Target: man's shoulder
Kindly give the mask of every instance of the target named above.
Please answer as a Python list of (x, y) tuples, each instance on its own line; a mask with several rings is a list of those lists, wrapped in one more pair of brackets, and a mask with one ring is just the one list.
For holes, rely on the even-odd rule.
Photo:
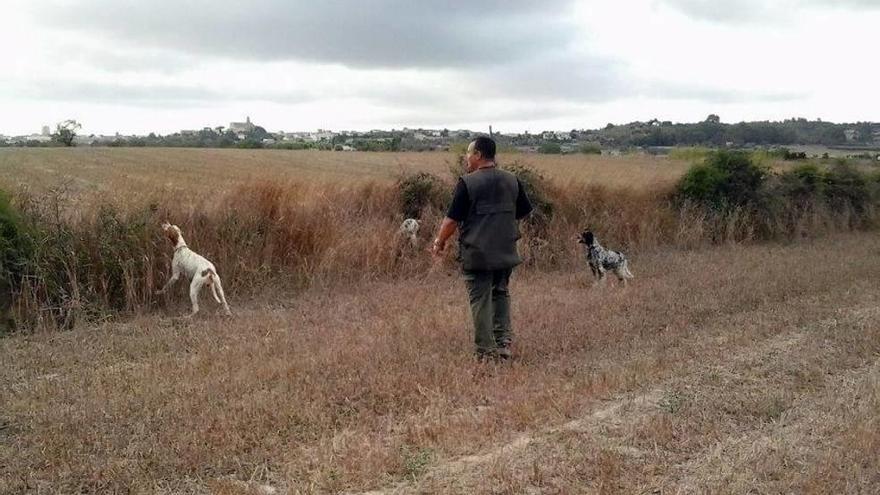
[(517, 178), (515, 174), (509, 171), (504, 169), (499, 168), (496, 170), (508, 180), (512, 179), (516, 180)]
[(514, 181), (518, 181), (518, 178), (513, 173), (498, 167), (492, 167), (492, 173), (485, 173), (484, 171), (478, 170), (464, 175), (460, 177), (462, 181), (466, 183), (481, 180), (495, 180)]

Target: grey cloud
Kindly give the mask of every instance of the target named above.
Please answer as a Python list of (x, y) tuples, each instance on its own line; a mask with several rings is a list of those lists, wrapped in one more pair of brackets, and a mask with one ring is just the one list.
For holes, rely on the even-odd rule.
[(61, 28), (95, 35), (136, 47), (157, 47), (190, 53), (247, 60), (301, 60), (368, 68), (439, 67), (476, 67), (525, 58), (564, 46), (571, 41), (566, 19), (571, 0), (551, 0), (538, 3), (527, 0), (477, 0), (461, 4), (459, 8), (439, 7), (434, 3), (405, 0), (346, 1), (342, 0), (258, 0), (249, 2), (221, 0), (129, 2), (113, 0), (95, 0), (87, 2), (68, 2), (32, 7), (33, 19)]
[(165, 75), (173, 75), (199, 66), (200, 62), (196, 57), (173, 51), (157, 49), (133, 49), (121, 50), (98, 46), (77, 46), (76, 48), (65, 52), (47, 51), (43, 54), (44, 58), (58, 66), (70, 63), (74, 63), (90, 69), (96, 69), (116, 73), (149, 73)]
[(660, 0), (659, 3), (667, 5), (693, 18), (717, 22), (736, 23), (742, 23), (769, 18), (774, 5), (759, 0), (728, 0), (724, 1), (708, 0)]
[(151, 72), (163, 74), (171, 74), (193, 68), (198, 62), (192, 57), (173, 52), (159, 50), (122, 52), (113, 50), (95, 50), (82, 53), (76, 57), (91, 66), (114, 72)]
[(830, 8), (845, 9), (854, 9), (858, 10), (865, 9), (880, 9), (880, 1), (876, 0), (801, 0), (800, 3), (811, 5), (821, 6)]
[(511, 105), (509, 101), (504, 101), (480, 114), (474, 114), (473, 110), (449, 108), (425, 112), (409, 110), (395, 114), (396, 121), (404, 125), (434, 127), (449, 127), (452, 123), (466, 121), (482, 121), (489, 125), (493, 125), (498, 132), (505, 132), (499, 125), (504, 123), (543, 120), (564, 117), (570, 117), (576, 119), (584, 115), (583, 107), (576, 106), (561, 107), (533, 106), (528, 105), (524, 106)]
[[(421, 122), (425, 124), (442, 124), (445, 118), (447, 123), (486, 108), (493, 109), (491, 117), (499, 120), (510, 119), (538, 119), (576, 114), (580, 108), (593, 104), (610, 102), (636, 97), (656, 99), (702, 101), (709, 103), (774, 102), (797, 100), (806, 95), (786, 91), (748, 91), (686, 83), (677, 83), (645, 79), (632, 74), (622, 64), (598, 57), (567, 55), (560, 55), (539, 60), (505, 66), (485, 71), (472, 71), (462, 76), (461, 84), (453, 89), (406, 86), (383, 87), (348, 95), (367, 99), (393, 113), (402, 112), (400, 122)], [(509, 117), (508, 108), (514, 113)]]
[(807, 94), (787, 91), (761, 91), (761, 92), (714, 88), (698, 85), (662, 82), (643, 82), (637, 91), (640, 96), (678, 100), (682, 99), (703, 101), (713, 103), (771, 102), (778, 102), (791, 101), (805, 98)]
[(696, 19), (720, 23), (736, 24), (753, 23), (778, 23), (787, 22), (795, 10), (805, 8), (824, 9), (842, 9), (863, 10), (880, 9), (880, 1), (876, 0), (785, 0), (772, 2), (759, 0), (657, 0), (657, 5), (666, 5)]
[(559, 52), (519, 63), (506, 65), (479, 75), (481, 79), (474, 82), (483, 86), (486, 93), (497, 91), (510, 96), (547, 100), (565, 100), (581, 102), (594, 102), (623, 97), (632, 93), (631, 84), (625, 75), (627, 69), (621, 64), (612, 60), (591, 55)]
[(245, 94), (193, 86), (170, 84), (156, 84), (138, 85), (105, 83), (92, 81), (59, 82), (55, 81), (33, 81), (28, 84), (9, 88), (5, 91), (16, 97), (30, 99), (48, 101), (71, 101), (145, 107), (199, 107), (234, 101), (268, 101), (276, 103), (293, 104), (302, 103), (314, 100), (315, 96), (305, 92), (269, 92), (257, 95), (250, 93)]
[[(623, 62), (575, 50), (577, 30), (564, 20), (571, 0), (553, 0), (541, 3), (526, 0), (476, 0), (457, 10), (432, 8), (428, 3), (405, 0), (348, 1), (260, 0), (249, 2), (218, 0), (131, 2), (96, 0), (88, 2), (66, 2), (33, 10), (34, 17), (56, 27), (90, 34), (93, 45), (104, 42), (107, 49), (89, 49), (77, 55), (90, 65), (109, 71), (173, 73), (199, 63), (207, 56), (258, 62), (297, 60), (342, 64), (360, 69), (450, 68), (444, 75), (459, 77), (461, 83), (433, 85), (423, 77), (422, 83), (394, 82), (364, 89), (340, 80), (312, 92), (273, 90), (272, 81), (266, 81), (264, 94), (222, 91), (213, 80), (198, 86), (173, 84), (117, 85), (108, 83), (36, 84), (18, 91), (29, 99), (70, 100), (145, 106), (203, 106), (232, 101), (263, 101), (288, 104), (318, 101), (324, 96), (365, 99), (391, 110), (426, 115), (467, 113), (470, 101), (499, 102), (521, 101), (530, 105), (530, 116), (557, 114), (585, 104), (606, 102), (637, 96), (717, 102), (746, 101), (776, 101), (798, 97), (782, 93), (752, 93), (653, 82), (631, 74)], [(705, 16), (714, 16), (718, 21), (765, 8), (758, 0), (740, 0), (718, 3), (701, 0), (657, 0)]]
[(565, 102), (584, 104), (613, 101), (637, 96), (667, 99), (695, 100), (716, 103), (755, 101), (787, 101), (800, 98), (804, 95), (785, 91), (772, 91), (756, 92), (703, 86), (696, 84), (663, 82), (646, 79), (632, 73), (626, 65), (615, 60), (589, 55), (569, 53), (559, 53), (552, 56), (517, 64), (513, 64), (475, 75), (472, 85), (483, 88), (483, 94), (490, 95), (496, 92), (509, 97), (526, 98), (530, 101)]

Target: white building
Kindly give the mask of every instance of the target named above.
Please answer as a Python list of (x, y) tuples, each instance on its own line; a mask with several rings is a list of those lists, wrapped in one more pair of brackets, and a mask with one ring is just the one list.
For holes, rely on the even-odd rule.
[(36, 142), (45, 143), (49, 142), (53, 139), (48, 135), (37, 134), (33, 134), (25, 137), (25, 141), (32, 141)]
[(318, 131), (314, 133), (310, 134), (309, 139), (315, 142), (324, 141), (329, 141), (333, 139), (336, 135), (336, 134), (328, 130), (318, 129)]
[(241, 135), (248, 134), (252, 132), (255, 127), (248, 116), (245, 122), (230, 122), (228, 130), (236, 134)]

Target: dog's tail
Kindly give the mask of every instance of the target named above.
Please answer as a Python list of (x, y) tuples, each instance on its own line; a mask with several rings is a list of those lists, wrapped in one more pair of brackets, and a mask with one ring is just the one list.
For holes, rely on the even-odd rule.
[(202, 271), (201, 274), (202, 276), (208, 278), (207, 282), (211, 287), (212, 293), (214, 298), (217, 303), (222, 303), (218, 295), (217, 288), (217, 284), (215, 281), (216, 273), (211, 269), (209, 268)]

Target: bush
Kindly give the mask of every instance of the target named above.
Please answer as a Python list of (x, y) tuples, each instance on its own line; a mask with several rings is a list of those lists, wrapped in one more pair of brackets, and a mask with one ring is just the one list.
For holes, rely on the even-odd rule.
[(871, 199), (868, 177), (850, 164), (835, 164), (826, 174), (824, 187), (825, 197), (831, 207), (836, 209), (841, 208), (851, 208), (858, 213), (864, 212), (868, 206)]
[(692, 161), (694, 162), (704, 160), (713, 151), (708, 148), (691, 146), (689, 147), (676, 147), (669, 152), (669, 158), (679, 160)]
[(527, 221), (533, 225), (543, 225), (549, 222), (553, 215), (554, 209), (554, 205), (550, 199), (550, 185), (548, 180), (537, 171), (525, 165), (522, 165), (517, 162), (513, 162), (513, 164), (501, 167), (505, 170), (512, 173), (518, 178), (531, 202), (533, 208), (533, 212)]
[(26, 272), (32, 253), (31, 239), (27, 234), (26, 229), (20, 214), (15, 210), (6, 194), (0, 190), (0, 334), (14, 329), (14, 321), (9, 313), (15, 292), (19, 290), (22, 277)]
[(560, 143), (549, 142), (545, 142), (540, 145), (538, 149), (538, 153), (545, 154), (562, 154), (562, 149)]
[(680, 198), (709, 206), (715, 209), (726, 209), (752, 205), (759, 199), (760, 190), (770, 172), (767, 168), (755, 163), (748, 154), (741, 152), (718, 151), (710, 154), (704, 162), (691, 168), (677, 185)]
[(772, 150), (768, 153), (771, 157), (788, 161), (799, 160), (804, 160), (808, 157), (805, 152), (793, 152), (787, 148), (781, 147), (783, 148), (776, 148)]
[(438, 177), (430, 173), (422, 172), (416, 174), (404, 175), (398, 178), (397, 185), (399, 196), (400, 212), (407, 218), (421, 218), (424, 209), (430, 206), (441, 210), (451, 199), (451, 188)]
[(779, 195), (799, 204), (821, 200), (826, 187), (826, 174), (816, 164), (803, 164), (781, 174), (779, 178)]
[(242, 149), (259, 149), (263, 148), (263, 144), (259, 141), (254, 140), (250, 139), (246, 139), (237, 143), (235, 147)]
[(579, 153), (586, 154), (590, 154), (601, 155), (601, 148), (599, 145), (592, 143), (587, 143), (580, 145), (578, 149)]

